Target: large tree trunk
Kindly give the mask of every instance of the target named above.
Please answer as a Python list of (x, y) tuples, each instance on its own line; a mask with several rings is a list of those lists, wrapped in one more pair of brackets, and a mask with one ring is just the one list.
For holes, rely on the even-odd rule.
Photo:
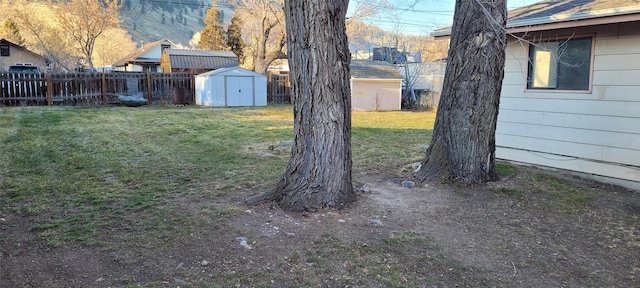
[(345, 27), (345, 15), (347, 10), (348, 0), (290, 0), (285, 2), (285, 7), (291, 87), (294, 109), (294, 143), (290, 160), (282, 180), (270, 191), (247, 199), (248, 204), (253, 204), (268, 200), (276, 200), (283, 209), (291, 211), (312, 211), (325, 207), (342, 208), (356, 198), (352, 186), (350, 74), (350, 58)]
[(457, 182), (472, 184), (496, 180), (498, 176), (495, 170), (495, 133), (504, 68), (506, 40), (504, 29), (506, 21), (506, 0), (481, 1), (473, 0), (457, 0), (451, 37), (451, 41), (442, 93), (438, 108), (433, 137), (417, 176), (422, 181), (434, 181)]

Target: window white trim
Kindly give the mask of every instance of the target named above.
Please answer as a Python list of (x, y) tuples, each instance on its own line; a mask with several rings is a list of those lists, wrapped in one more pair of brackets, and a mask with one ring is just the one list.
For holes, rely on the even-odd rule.
[[(535, 39), (528, 39), (529, 42), (536, 43), (527, 45), (526, 53), (527, 57), (527, 64), (524, 87), (524, 92), (541, 93), (563, 93), (588, 94), (592, 93), (593, 85), (593, 81), (595, 46), (596, 38), (595, 34), (583, 34), (579, 35), (563, 36), (550, 37)], [(583, 90), (563, 89), (558, 89), (552, 88), (557, 85), (557, 79), (552, 77), (553, 71), (557, 71), (557, 62), (553, 62), (555, 57), (552, 52), (548, 54), (542, 53), (535, 55), (541, 58), (537, 59), (531, 59), (531, 50), (534, 45), (551, 45), (558, 42), (576, 39), (585, 39), (590, 37), (591, 43), (589, 61), (588, 82), (587, 89)], [(547, 62), (550, 67), (549, 68), (546, 74), (531, 67), (533, 61)], [(536, 84), (544, 86), (548, 84), (548, 88), (541, 87), (537, 88), (530, 88), (530, 76), (534, 76), (533, 81), (540, 81)], [(529, 75), (533, 70), (536, 75)]]

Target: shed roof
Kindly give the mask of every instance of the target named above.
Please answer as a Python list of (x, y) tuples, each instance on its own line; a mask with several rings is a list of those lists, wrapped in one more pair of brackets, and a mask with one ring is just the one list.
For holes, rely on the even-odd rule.
[(394, 65), (384, 61), (355, 60), (352, 60), (350, 65), (351, 71), (351, 77), (355, 79), (403, 79), (398, 69)]
[(180, 49), (166, 49), (165, 52), (169, 57), (169, 61), (172, 69), (216, 69), (230, 67), (235, 67), (239, 65), (239, 61), (237, 56), (233, 52), (229, 51), (194, 50)]
[[(575, 27), (598, 24), (606, 24), (640, 20), (640, 0), (546, 0), (508, 11), (508, 17), (506, 26), (509, 31), (513, 33), (528, 31), (537, 31), (551, 29)], [(433, 31), (432, 36), (436, 37), (449, 36), (451, 33), (451, 26)], [(552, 27), (547, 27), (551, 24), (557, 24)], [(562, 22), (564, 25), (557, 25)]]
[(239, 67), (228, 67), (226, 68), (222, 68), (210, 71), (200, 74), (196, 75), (196, 77), (205, 77), (219, 75), (231, 75), (246, 76), (250, 76), (267, 77), (262, 74), (249, 70)]

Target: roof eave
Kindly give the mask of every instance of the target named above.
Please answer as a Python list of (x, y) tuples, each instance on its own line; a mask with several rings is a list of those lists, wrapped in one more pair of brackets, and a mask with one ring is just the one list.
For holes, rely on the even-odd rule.
[[(606, 9), (595, 11), (579, 12), (570, 14), (566, 13), (543, 17), (512, 21), (508, 20), (506, 26), (508, 33), (518, 33), (534, 31), (570, 28), (585, 26), (618, 23), (636, 21), (640, 21), (640, 7), (637, 6), (633, 7), (627, 7)], [(431, 36), (435, 38), (443, 38), (450, 37), (451, 33), (451, 29), (431, 32)]]
[(353, 80), (365, 81), (378, 82), (393, 82), (405, 80), (402, 78), (378, 78), (364, 77), (366, 78), (359, 77), (361, 78), (355, 77), (350, 78)]
[(539, 31), (580, 27), (598, 25), (602, 25), (620, 23), (636, 21), (640, 21), (640, 13), (636, 14), (630, 14), (615, 16), (592, 18), (574, 19), (570, 20), (541, 22), (537, 24), (533, 23), (521, 23), (518, 25), (511, 25), (507, 24), (507, 31), (510, 33), (518, 33)]

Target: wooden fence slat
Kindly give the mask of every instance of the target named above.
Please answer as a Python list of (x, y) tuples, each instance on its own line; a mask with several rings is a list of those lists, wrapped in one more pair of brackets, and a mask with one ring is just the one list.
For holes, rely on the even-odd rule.
[(273, 103), (291, 103), (290, 93), (289, 74), (272, 74), (270, 73), (268, 79), (268, 85), (267, 89), (268, 97), (268, 102)]
[(52, 105), (53, 83), (52, 85), (51, 76), (52, 75), (48, 75), (46, 76), (47, 88), (46, 94), (47, 96), (47, 105), (50, 106)]
[(37, 73), (33, 74), (0, 72), (0, 105), (8, 106), (27, 105), (92, 105), (116, 103), (118, 95), (146, 95), (151, 103), (173, 103), (173, 87), (180, 87), (185, 89), (185, 99), (187, 104), (193, 104), (195, 97), (194, 75), (190, 73), (115, 72), (103, 73)]

